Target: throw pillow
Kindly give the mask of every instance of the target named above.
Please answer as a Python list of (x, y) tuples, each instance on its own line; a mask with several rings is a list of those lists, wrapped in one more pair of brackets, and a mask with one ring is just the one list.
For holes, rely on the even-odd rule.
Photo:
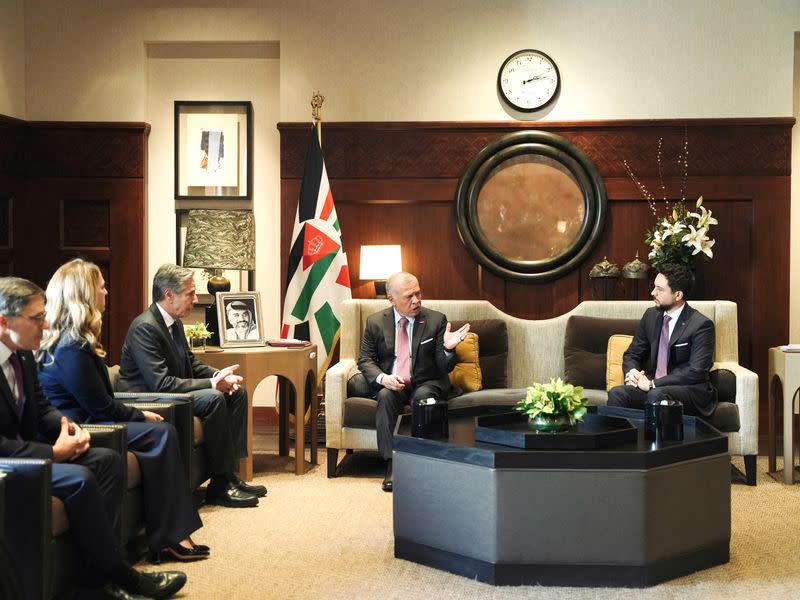
[[(481, 371), (483, 389), (502, 389), (507, 387), (508, 336), (506, 323), (501, 319), (480, 319), (470, 321), (470, 331), (478, 335), (480, 340), (480, 352), (479, 363)], [(467, 322), (462, 320), (452, 320), (451, 325), (453, 330), (457, 329)]]
[(459, 388), (464, 392), (468, 392), (477, 391), (482, 389), (482, 374), (479, 362), (479, 336), (471, 331), (455, 348), (457, 360), (456, 365), (449, 375), (451, 384)]
[(606, 385), (606, 354), (609, 336), (616, 334), (634, 334), (640, 321), (626, 319), (591, 317), (579, 315), (571, 315), (567, 321), (564, 344), (564, 371), (566, 381), (574, 385), (578, 385), (590, 390), (604, 390)]
[(628, 335), (616, 334), (609, 337), (607, 349), (606, 386), (606, 391), (609, 391), (613, 387), (624, 384), (624, 375), (622, 366), (624, 353), (628, 348), (634, 336)]

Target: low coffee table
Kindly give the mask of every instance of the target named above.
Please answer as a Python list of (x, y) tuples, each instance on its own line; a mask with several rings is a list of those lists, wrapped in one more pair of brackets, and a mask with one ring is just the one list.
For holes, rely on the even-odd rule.
[(474, 441), (475, 416), (497, 412), (491, 408), (473, 407), (450, 412), (450, 439), (432, 440), (411, 437), (410, 414), (399, 418), (394, 435), (394, 518), (395, 556), (485, 582), (503, 585), (620, 586), (644, 587), (729, 561), (730, 531), (730, 461), (727, 451), (727, 437), (701, 420), (684, 416), (684, 441), (658, 445), (644, 439), (642, 411), (601, 406), (597, 413), (628, 418), (638, 429), (638, 442), (601, 450), (529, 450)]

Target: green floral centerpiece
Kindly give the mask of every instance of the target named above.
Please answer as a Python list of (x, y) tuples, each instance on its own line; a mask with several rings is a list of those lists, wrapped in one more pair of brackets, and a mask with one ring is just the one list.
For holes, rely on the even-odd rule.
[(528, 415), (530, 426), (538, 431), (545, 432), (555, 432), (567, 430), (583, 418), (587, 411), (587, 400), (582, 396), (583, 388), (579, 386), (574, 386), (559, 379), (551, 379), (548, 384), (534, 383), (532, 387), (527, 388), (526, 397), (518, 402), (514, 409)]
[(201, 322), (197, 322), (193, 325), (191, 325), (184, 328), (184, 333), (190, 347), (195, 348), (201, 348), (205, 347), (206, 342), (213, 334), (207, 329), (207, 324)]

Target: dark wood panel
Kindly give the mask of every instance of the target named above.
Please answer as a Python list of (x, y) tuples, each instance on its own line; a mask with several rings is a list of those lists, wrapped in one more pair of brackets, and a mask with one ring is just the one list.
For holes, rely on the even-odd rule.
[(150, 126), (143, 123), (69, 123), (31, 122), (28, 136), (28, 174), (37, 177), (92, 177), (115, 178), (144, 178), (146, 174), (147, 156), (147, 138)]
[[(419, 123), (328, 123), (324, 125), (323, 144), (330, 178), (416, 178), (459, 177), (475, 154), (490, 142), (506, 134), (523, 129), (546, 130), (568, 138), (586, 153), (604, 177), (622, 176), (626, 174), (622, 161), (628, 160), (635, 173), (641, 177), (657, 175), (657, 140), (662, 137), (664, 158), (662, 165), (664, 175), (683, 175), (683, 168), (671, 159), (683, 148), (684, 132), (688, 132), (691, 173), (721, 175), (789, 175), (792, 118), (759, 119), (709, 119), (589, 122)], [(279, 123), (278, 128), (281, 133), (281, 175), (286, 178), (301, 178), (309, 130), (308, 124)]]
[[(627, 160), (640, 180), (657, 196), (679, 197), (684, 181), (683, 167), (676, 159), (688, 138), (689, 158), (684, 190), (688, 203), (701, 195), (720, 223), (714, 229), (714, 261), (699, 266), (696, 299), (730, 299), (738, 304), (740, 362), (760, 374), (762, 398), (766, 398), (767, 347), (787, 342), (789, 302), (789, 231), (791, 118), (767, 118), (561, 123), (333, 123), (324, 126), (326, 164), (347, 250), (355, 297), (372, 297), (372, 284), (357, 280), (361, 243), (402, 243), (405, 268), (417, 274), (427, 297), (471, 299), (483, 298), (516, 317), (539, 319), (560, 315), (587, 299), (648, 298), (653, 280), (592, 281), (588, 276), (591, 266), (605, 257), (621, 266), (639, 252), (640, 259), (648, 261), (644, 235), (654, 222), (654, 216), (625, 171), (622, 160)], [(604, 178), (609, 202), (608, 218), (601, 242), (579, 268), (553, 282), (542, 284), (509, 283), (480, 267), (463, 248), (457, 234), (452, 204), (457, 182), (466, 165), (485, 144), (509, 132), (530, 128), (552, 131), (570, 139), (588, 155)], [(281, 124), (281, 222), (282, 270), (284, 276), (309, 130), (307, 124)], [(659, 178), (657, 154), (661, 137), (662, 173)]]
[(61, 220), (61, 245), (63, 250), (72, 250), (79, 251), (92, 248), (103, 248), (108, 249), (110, 245), (110, 221), (111, 201), (109, 197), (104, 196), (97, 198), (79, 198), (63, 199), (60, 204)]
[(0, 115), (0, 175), (21, 176), (25, 175), (27, 166), (26, 155), (26, 139), (28, 127), (25, 121)]

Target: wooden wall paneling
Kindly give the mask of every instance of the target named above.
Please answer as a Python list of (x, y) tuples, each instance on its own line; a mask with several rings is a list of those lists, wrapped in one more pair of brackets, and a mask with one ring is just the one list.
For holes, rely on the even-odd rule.
[[(28, 278), (45, 287), (54, 270), (66, 260), (79, 256), (98, 263), (111, 290), (104, 322), (103, 343), (109, 353), (109, 363), (117, 362), (128, 325), (146, 304), (148, 285), (146, 281), (146, 195), (147, 139), (150, 127), (144, 123), (79, 123), (21, 122), (0, 118), (0, 135), (13, 128), (14, 136), (0, 136), (0, 157), (17, 157), (13, 170), (19, 183), (12, 202), (12, 246), (6, 255), (13, 263), (13, 274)], [(9, 187), (0, 166), (0, 199)], [(5, 257), (0, 246), (0, 269)]]
[[(728, 299), (738, 302), (741, 362), (761, 375), (763, 399), (768, 347), (787, 342), (788, 330), (788, 263), (791, 118), (713, 119), (522, 123), (325, 123), (324, 150), (331, 185), (342, 225), (344, 244), (350, 255), (355, 297), (372, 295), (370, 284), (357, 281), (358, 247), (363, 243), (390, 243), (398, 231), (389, 222), (425, 222), (405, 235), (411, 240), (407, 268), (417, 270), (429, 298), (443, 290), (451, 298), (484, 298), (512, 315), (529, 318), (549, 318), (565, 312), (582, 300), (601, 297), (604, 291), (588, 278), (590, 268), (605, 257), (621, 266), (639, 252), (640, 259), (649, 263), (643, 234), (655, 223), (652, 213), (623, 167), (624, 159), (655, 196), (679, 197), (685, 167), (676, 160), (688, 138), (689, 160), (685, 190), (688, 203), (701, 194), (719, 222), (712, 232), (716, 240), (714, 261), (698, 267), (699, 283), (696, 297)], [(589, 156), (604, 179), (610, 206), (603, 240), (578, 268), (557, 281), (544, 284), (508, 283), (475, 263), (464, 251), (457, 236), (452, 204), (456, 183), (469, 161), (488, 143), (508, 133), (523, 129), (544, 129), (568, 138)], [(306, 124), (279, 124), (281, 139), (282, 215), (282, 249), (289, 246), (309, 129)], [(608, 298), (649, 298), (653, 275), (645, 281), (619, 280), (612, 285)], [(659, 137), (661, 141), (661, 177), (657, 158)], [(428, 264), (430, 255), (440, 259), (436, 265)], [(437, 205), (449, 205), (448, 210), (436, 210)], [(438, 245), (427, 238), (437, 234)]]

